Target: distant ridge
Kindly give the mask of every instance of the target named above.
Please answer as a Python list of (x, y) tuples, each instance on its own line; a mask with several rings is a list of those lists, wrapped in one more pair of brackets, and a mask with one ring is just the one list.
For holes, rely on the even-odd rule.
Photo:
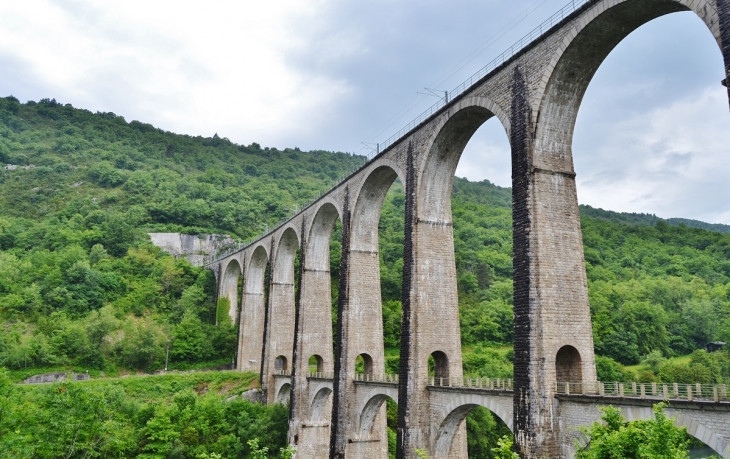
[[(653, 214), (620, 212), (606, 210), (588, 205), (579, 205), (581, 216), (601, 220), (625, 224), (653, 226), (662, 221), (668, 225), (677, 226), (683, 225), (692, 228), (697, 228), (726, 234), (730, 232), (730, 225), (709, 223), (691, 219), (681, 218), (675, 218), (663, 219)], [(465, 178), (455, 177), (453, 186), (460, 196), (468, 196), (470, 201), (501, 207), (511, 207), (511, 188), (498, 186), (488, 180), (476, 181), (470, 181)]]
[(674, 218), (664, 219), (652, 214), (619, 212), (611, 211), (593, 207), (588, 205), (580, 205), (580, 212), (582, 216), (603, 220), (636, 225), (647, 225), (652, 226), (661, 221), (669, 225), (677, 226), (682, 225), (689, 227), (724, 233), (730, 233), (730, 225), (723, 224), (709, 223), (691, 219), (679, 218)]

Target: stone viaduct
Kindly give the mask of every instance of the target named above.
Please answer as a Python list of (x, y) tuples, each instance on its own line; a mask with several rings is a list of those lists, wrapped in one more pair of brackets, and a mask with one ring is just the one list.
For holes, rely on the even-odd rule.
[[(724, 457), (730, 457), (730, 406), (724, 386), (699, 401), (704, 388), (660, 389), (633, 388), (635, 397), (626, 396), (623, 386), (608, 396), (607, 385), (597, 384), (585, 269), (571, 146), (576, 117), (586, 88), (603, 60), (620, 41), (643, 24), (670, 13), (691, 11), (702, 20), (720, 48), (725, 72), (718, 80), (730, 76), (730, 0), (576, 0), (526, 44), (510, 51), (501, 62), (464, 84), (452, 97), (421, 118), (371, 160), (295, 216), (252, 243), (206, 265), (216, 273), (220, 295), (231, 299), (231, 318), (241, 324), (236, 366), (239, 370), (260, 372), (262, 388), (269, 402), (290, 400), (290, 438), (299, 458), (388, 458), (384, 402), (388, 397), (398, 403), (397, 452), (398, 458), (416, 458), (415, 449), (424, 449), (431, 458), (466, 458), (464, 416), (477, 405), (489, 408), (512, 429), (522, 458), (573, 457), (577, 427), (598, 420), (600, 404), (620, 405), (631, 419), (649, 416), (651, 398), (684, 398), (673, 402), (669, 414)], [(476, 129), (495, 116), (506, 130), (511, 145), (514, 247), (514, 381), (463, 379), (450, 196), (453, 176), (463, 149)], [(379, 270), (378, 219), (387, 190), (397, 178), (404, 184), (406, 198), (400, 367), (398, 376), (385, 374)], [(342, 222), (341, 255), (336, 330), (333, 334), (330, 264), (330, 242), (336, 221)], [(365, 374), (355, 374), (358, 355), (364, 363)], [(435, 374), (429, 375), (429, 356), (435, 361)]]

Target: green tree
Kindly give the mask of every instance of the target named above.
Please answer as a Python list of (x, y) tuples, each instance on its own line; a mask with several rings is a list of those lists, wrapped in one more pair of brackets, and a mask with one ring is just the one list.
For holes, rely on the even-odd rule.
[(661, 403), (654, 406), (654, 419), (634, 421), (627, 423), (621, 415), (620, 410), (611, 406), (601, 408), (602, 412), (601, 422), (596, 422), (590, 426), (580, 430), (588, 440), (589, 447), (585, 448), (576, 442), (577, 453), (575, 458), (582, 459), (681, 459), (689, 458), (687, 451), (689, 442), (684, 427), (677, 427), (663, 412), (665, 405)]

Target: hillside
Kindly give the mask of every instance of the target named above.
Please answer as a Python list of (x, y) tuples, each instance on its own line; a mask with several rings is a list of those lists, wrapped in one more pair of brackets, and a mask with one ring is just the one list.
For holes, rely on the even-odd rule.
[[(114, 373), (127, 368), (156, 369), (164, 363), (164, 350), (169, 348), (172, 367), (183, 368), (229, 362), (236, 342), (234, 327), (215, 327), (214, 281), (210, 273), (164, 254), (150, 243), (145, 231), (226, 233), (243, 240), (276, 223), (363, 162), (363, 158), (341, 153), (237, 145), (216, 135), (208, 138), (177, 135), (109, 113), (93, 113), (49, 100), (21, 104), (12, 97), (0, 99), (0, 162), (9, 165), (0, 179), (0, 316), (7, 332), (0, 336), (0, 364), (13, 369), (74, 367)], [(702, 222), (662, 220), (650, 215), (623, 214), (581, 207), (590, 297), (597, 353), (633, 365), (654, 350), (666, 356), (688, 354), (710, 340), (730, 340), (730, 235), (707, 229), (728, 230), (723, 226), (698, 227)], [(511, 192), (490, 183), (455, 179), (452, 202), (463, 343), (474, 351), (465, 361), (467, 373), (496, 376), (511, 373), (508, 355), (495, 354), (486, 347), (512, 343)], [(380, 221), (381, 269), (386, 347), (397, 347), (399, 337), (402, 260), (403, 194), (399, 184), (392, 185)], [(721, 362), (708, 378), (730, 377), (730, 365)], [(333, 275), (337, 275), (337, 240), (333, 244)], [(388, 366), (398, 365), (395, 355)]]

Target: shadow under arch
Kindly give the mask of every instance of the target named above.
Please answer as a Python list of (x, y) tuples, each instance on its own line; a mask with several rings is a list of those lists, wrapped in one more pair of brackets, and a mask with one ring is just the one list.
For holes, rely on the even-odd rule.
[[(537, 93), (540, 98), (535, 116), (538, 122), (535, 138), (535, 151), (540, 154), (534, 159), (537, 167), (565, 172), (572, 172), (572, 139), (578, 112), (584, 95), (596, 72), (614, 48), (624, 39), (640, 27), (660, 17), (673, 13), (691, 11), (699, 16), (719, 45), (721, 52), (723, 47), (718, 24), (719, 19), (713, 5), (705, 0), (696, 1), (682, 0), (626, 0), (616, 3), (605, 0), (594, 5), (596, 17), (584, 24), (578, 23), (553, 56), (551, 65), (543, 76), (543, 82)], [(724, 56), (726, 74), (730, 72), (730, 52)], [(730, 30), (724, 39), (729, 42), (724, 45), (730, 48)]]
[(331, 413), (331, 410), (326, 409), (331, 399), (332, 389), (328, 387), (321, 387), (315, 394), (312, 400), (311, 409), (311, 421), (315, 422), (322, 421), (326, 421)]
[(359, 408), (358, 413), (359, 424), (357, 432), (360, 438), (367, 438), (371, 436), (377, 415), (381, 412), (382, 405), (389, 399), (398, 404), (398, 388), (394, 386), (389, 388), (384, 386), (375, 388), (364, 397), (364, 401)]
[[(233, 323), (237, 318), (239, 299), (239, 279), (241, 279), (242, 273), (242, 269), (238, 260), (234, 258), (229, 261), (226, 266), (220, 283), (219, 294), (219, 298), (227, 298), (229, 301), (229, 310), (228, 314)], [(216, 315), (216, 321), (218, 320), (217, 313)]]
[(514, 433), (512, 424), (513, 420), (511, 402), (511, 398), (506, 400), (507, 405), (501, 403), (494, 397), (478, 394), (472, 394), (459, 396), (442, 410), (442, 417), (443, 421), (439, 425), (434, 448), (435, 458), (449, 457), (450, 452), (454, 437), (457, 432), (459, 427), (471, 411), (480, 406), (486, 408), (500, 420)]
[(275, 402), (277, 404), (284, 404), (284, 405), (288, 404), (290, 399), (291, 393), (291, 384), (285, 382), (279, 389), (276, 395)]
[(574, 347), (570, 345), (565, 345), (560, 348), (556, 354), (555, 361), (556, 381), (560, 383), (563, 382), (569, 382), (578, 383), (583, 381), (583, 375), (582, 368), (583, 362), (579, 351)]
[(427, 146), (427, 153), (419, 166), (417, 218), (428, 222), (451, 223), (451, 194), (454, 175), (462, 154), (467, 144), (479, 127), (495, 116), (504, 128), (508, 138), (511, 129), (509, 119), (504, 111), (495, 103), (484, 97), (470, 97), (457, 102), (450, 110), (450, 116), (444, 118), (436, 128)]

